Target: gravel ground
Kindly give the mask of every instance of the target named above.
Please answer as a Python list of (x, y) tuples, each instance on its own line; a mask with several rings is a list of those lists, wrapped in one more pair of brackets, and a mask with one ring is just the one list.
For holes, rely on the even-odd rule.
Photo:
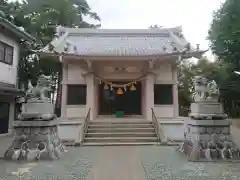
[(142, 159), (142, 164), (145, 170), (147, 176), (149, 180), (240, 180), (240, 163), (227, 163), (223, 162), (219, 163), (199, 163), (188, 162), (185, 158), (175, 151), (174, 147), (153, 147), (149, 148), (143, 147), (139, 149)]
[[(226, 180), (240, 180), (240, 163), (196, 163), (188, 162), (185, 158), (175, 151), (174, 147), (152, 146), (145, 146), (141, 147), (129, 147), (131, 153), (136, 153), (136, 158), (139, 157), (139, 165), (141, 162), (148, 180)], [(103, 153), (107, 147), (82, 147), (80, 148), (68, 148), (68, 152), (59, 160), (55, 161), (43, 161), (36, 163), (22, 163), (0, 160), (0, 180), (76, 180), (84, 180), (96, 164), (96, 162), (103, 159)], [(119, 147), (113, 147), (112, 151), (118, 151), (114, 153), (118, 154), (120, 158), (125, 156), (120, 150), (115, 149)], [(101, 164), (109, 165), (118, 161), (106, 161)], [(93, 180), (107, 180), (96, 177)], [(107, 149), (111, 154), (111, 149)], [(125, 164), (123, 163), (119, 169)]]
[(0, 163), (0, 180), (75, 180), (73, 179), (80, 180), (84, 180), (91, 169), (97, 154), (98, 148), (86, 148), (68, 148), (68, 152), (59, 160), (55, 161), (41, 161), (37, 163), (20, 163), (12, 162), (1, 160)]

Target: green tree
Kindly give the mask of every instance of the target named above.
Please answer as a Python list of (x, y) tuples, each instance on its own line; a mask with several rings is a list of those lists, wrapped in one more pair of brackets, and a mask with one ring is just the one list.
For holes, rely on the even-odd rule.
[(240, 103), (239, 105), (240, 97), (240, 77), (236, 76), (237, 75), (232, 72), (240, 69), (240, 21), (239, 23), (240, 15), (240, 10), (239, 12), (240, 5), (240, 1), (236, 0), (226, 0), (218, 10), (214, 14), (212, 23), (209, 32), (208, 40), (209, 39), (211, 44), (210, 46), (212, 51), (217, 57), (217, 61), (221, 62), (222, 66), (222, 75), (219, 75), (220, 92), (221, 98), (224, 103), (225, 110), (230, 116), (234, 117), (239, 116), (240, 108)]
[[(91, 28), (95, 28), (100, 27), (100, 19), (98, 15), (94, 12), (92, 12), (86, 0), (25, 0), (21, 2), (16, 1), (12, 2), (4, 1), (3, 2), (0, 7), (3, 12), (5, 12), (7, 19), (16, 25), (20, 27), (24, 27), (25, 30), (36, 38), (36, 45), (26, 49), (26, 45), (22, 48), (20, 64), (19, 69), (19, 77), (20, 83), (25, 84), (25, 89), (29, 79), (37, 79), (39, 75), (43, 74), (51, 76), (56, 83), (56, 87), (60, 87), (61, 77), (61, 64), (51, 60), (51, 59), (39, 57), (28, 49), (36, 49), (44, 47), (48, 43), (53, 39), (55, 33), (55, 29), (57, 25), (61, 25), (67, 27)], [(84, 21), (83, 18), (84, 16), (88, 16), (93, 19), (96, 20), (96, 24), (90, 24)], [(57, 91), (59, 92), (59, 88)]]
[[(2, 11), (6, 14), (6, 18), (17, 26), (22, 27), (28, 32), (36, 38), (38, 46), (33, 48), (40, 48), (46, 45), (54, 36), (56, 26), (60, 25), (68, 27), (95, 28), (100, 26), (100, 24), (89, 24), (83, 20), (83, 16), (89, 16), (97, 21), (99, 23), (100, 19), (96, 13), (92, 12), (88, 4), (85, 0), (43, 0), (26, 0), (21, 3), (17, 1), (12, 2), (4, 1), (3, 2), (0, 7)], [(19, 69), (20, 77), (20, 82), (27, 84), (28, 79), (34, 79), (41, 74), (50, 75), (54, 77), (59, 74), (61, 66), (46, 58), (38, 60), (38, 56), (32, 56), (32, 53), (24, 48), (22, 48), (23, 52), (21, 53), (20, 70)]]

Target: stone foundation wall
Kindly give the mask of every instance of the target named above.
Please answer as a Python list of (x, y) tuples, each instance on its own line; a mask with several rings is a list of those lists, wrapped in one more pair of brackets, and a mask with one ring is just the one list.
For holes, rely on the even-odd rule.
[(211, 136), (214, 134), (218, 135), (216, 137), (217, 139), (215, 140), (230, 141), (231, 141), (230, 126), (230, 125), (223, 126), (219, 126), (199, 125), (194, 125), (188, 124), (187, 127), (187, 131), (186, 135), (188, 139), (196, 140), (209, 141), (211, 140)]
[(185, 122), (185, 134), (184, 132), (185, 138), (184, 142), (179, 150), (187, 156), (189, 160), (193, 161), (204, 160), (210, 161), (217, 160), (223, 160), (232, 159), (236, 160), (240, 159), (240, 152), (239, 150), (233, 141), (230, 130), (230, 122), (227, 120), (198, 120), (190, 119)]

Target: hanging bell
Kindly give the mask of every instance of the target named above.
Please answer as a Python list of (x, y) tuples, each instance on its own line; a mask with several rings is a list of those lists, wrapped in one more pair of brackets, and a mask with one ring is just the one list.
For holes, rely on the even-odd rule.
[(107, 84), (104, 85), (104, 90), (108, 90), (109, 88)]
[(123, 88), (118, 88), (117, 92), (115, 93), (118, 95), (123, 95), (124, 93), (122, 89)]
[(135, 91), (136, 89), (136, 87), (132, 84), (130, 88), (130, 91)]

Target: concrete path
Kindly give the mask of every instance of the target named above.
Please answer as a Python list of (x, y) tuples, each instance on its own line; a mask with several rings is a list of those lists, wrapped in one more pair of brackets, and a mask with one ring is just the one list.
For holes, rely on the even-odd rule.
[(88, 175), (86, 179), (87, 180), (147, 180), (144, 170), (141, 164), (141, 157), (140, 157), (136, 147), (103, 147), (100, 152), (98, 161), (96, 163)]

